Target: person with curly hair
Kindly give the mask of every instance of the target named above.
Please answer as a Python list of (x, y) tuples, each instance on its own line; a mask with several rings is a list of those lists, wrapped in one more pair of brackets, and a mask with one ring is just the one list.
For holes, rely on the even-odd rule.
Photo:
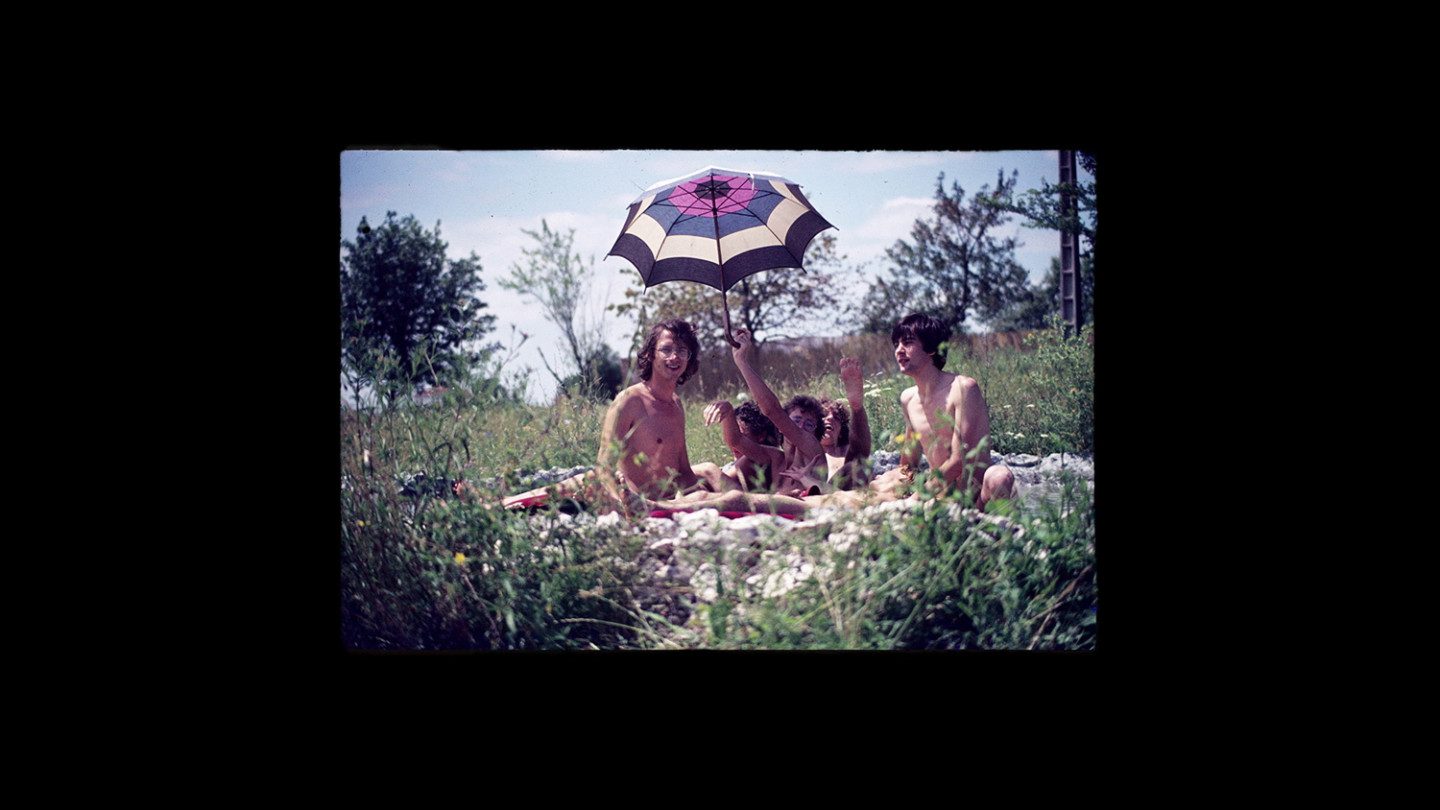
[(830, 491), (825, 451), (820, 442), (823, 432), (824, 412), (818, 400), (806, 395), (796, 395), (783, 404), (754, 367), (754, 346), (750, 332), (745, 329), (735, 329), (732, 335), (737, 345), (732, 352), (735, 363), (745, 381), (751, 396), (764, 415), (772, 421), (783, 435), (784, 464), (776, 473), (777, 493), (797, 498), (821, 495)]
[(866, 487), (871, 477), (866, 461), (872, 452), (872, 441), (868, 418), (863, 401), (863, 379), (858, 359), (843, 357), (839, 363), (840, 376), (846, 390), (846, 398), (854, 414), (854, 432), (851, 431), (851, 415), (841, 401), (822, 398), (820, 404), (824, 415), (820, 443), (825, 451), (831, 486), (840, 491)]
[(736, 409), (728, 400), (720, 400), (707, 407), (704, 414), (705, 425), (722, 424), (724, 439), (736, 458), (721, 470), (728, 483), (745, 492), (765, 492), (774, 490), (776, 483), (776, 471), (784, 468), (784, 453), (781, 449), (782, 439), (773, 422), (765, 416), (754, 402), (746, 402)]

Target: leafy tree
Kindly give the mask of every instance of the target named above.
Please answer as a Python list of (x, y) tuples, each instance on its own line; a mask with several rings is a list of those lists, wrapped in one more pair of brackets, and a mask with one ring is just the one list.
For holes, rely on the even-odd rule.
[(363, 217), (354, 242), (341, 240), (343, 252), (340, 262), (342, 364), (358, 384), (373, 384), (392, 400), (407, 388), (414, 389), (461, 377), (493, 347), (478, 347), (474, 343), (494, 328), (495, 316), (481, 313), (487, 307), (476, 294), (484, 290), (479, 257), (472, 252), (467, 259), (448, 260), (438, 221), (433, 232), (425, 230), (411, 214), (400, 220), (392, 210), (381, 225), (373, 229)]
[(561, 381), (561, 389), (595, 399), (604, 400), (613, 399), (620, 391), (624, 378), (619, 356), (609, 345), (601, 343), (587, 356), (585, 366), (593, 376), (585, 376), (579, 373), (570, 375)]
[[(1096, 233), (1096, 198), (1094, 181), (1058, 184), (1051, 184), (1042, 177), (1042, 189), (1029, 189), (1021, 195), (997, 195), (988, 201), (1000, 210), (1021, 215), (1028, 220), (1027, 227), (1048, 229), (1071, 233), (1080, 236), (1080, 255), (1089, 255), (1094, 246)], [(1093, 177), (1096, 171), (1096, 158), (1092, 153), (1078, 152), (1076, 161)], [(1066, 190), (1075, 198), (1075, 210), (1067, 216), (1060, 209), (1060, 194)]]
[[(1082, 320), (1093, 323), (1093, 273), (1097, 226), (1096, 189), (1094, 180), (1071, 183), (1051, 184), (1042, 177), (1042, 188), (1028, 190), (1020, 195), (997, 195), (988, 201), (999, 211), (1016, 214), (1025, 218), (1027, 227), (1067, 232), (1077, 237), (1081, 277)], [(1077, 162), (1092, 178), (1096, 176), (1097, 162), (1095, 154), (1081, 151), (1077, 155)], [(1062, 192), (1071, 193), (1076, 207), (1070, 212), (1063, 212), (1060, 205)]]
[(612, 398), (618, 391), (618, 381), (612, 386), (610, 380), (620, 377), (618, 357), (604, 343), (600, 323), (591, 324), (581, 310), (588, 296), (590, 278), (594, 278), (593, 255), (589, 267), (584, 264), (579, 254), (573, 252), (574, 228), (564, 234), (549, 229), (546, 221), (542, 219), (542, 231), (521, 230), (536, 242), (533, 248), (521, 249), (526, 261), (512, 266), (509, 276), (499, 279), (498, 284), (503, 288), (520, 294), (536, 302), (545, 318), (559, 328), (575, 373), (562, 378), (540, 354), (548, 369), (564, 391), (578, 391), (584, 395), (599, 398)]
[[(768, 340), (803, 336), (812, 333), (818, 324), (834, 324), (836, 311), (840, 305), (836, 292), (836, 282), (847, 256), (838, 253), (835, 235), (823, 232), (810, 243), (803, 260), (804, 268), (776, 269), (748, 276), (737, 283), (728, 293), (732, 329), (744, 328), (750, 331), (758, 347)], [(636, 351), (652, 321), (673, 318), (685, 319), (694, 326), (703, 348), (726, 346), (721, 294), (715, 288), (694, 282), (679, 281), (663, 283), (645, 290), (642, 278), (632, 268), (631, 287), (625, 291), (625, 302), (610, 305), (609, 309), (621, 315), (634, 312), (637, 318)]]
[[(988, 323), (992, 329), (999, 332), (1048, 328), (1048, 320), (1059, 312), (1060, 304), (1060, 257), (1052, 257), (1049, 270), (1042, 282), (1027, 289), (1026, 295)], [(1085, 323), (1093, 323), (1092, 299), (1093, 277), (1091, 270), (1091, 258), (1082, 255), (1080, 272), (1082, 319)]]
[(956, 334), (964, 334), (967, 317), (991, 321), (1028, 296), (1027, 271), (1014, 259), (1015, 237), (999, 238), (994, 232), (1011, 218), (990, 200), (1009, 197), (1017, 181), (1018, 171), (1007, 178), (1001, 169), (993, 192), (986, 184), (966, 202), (964, 190), (955, 182), (947, 194), (943, 172), (937, 179), (933, 217), (917, 219), (911, 231), (911, 241), (899, 240), (885, 253), (892, 264), (887, 275), (873, 281), (862, 302), (859, 313), (866, 331), (883, 333), (908, 312), (923, 310), (946, 322)]

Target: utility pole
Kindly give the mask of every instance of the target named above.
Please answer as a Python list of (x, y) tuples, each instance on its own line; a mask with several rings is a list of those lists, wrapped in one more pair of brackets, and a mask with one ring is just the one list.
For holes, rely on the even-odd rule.
[[(1060, 274), (1061, 316), (1075, 335), (1079, 333), (1082, 317), (1081, 291), (1079, 282), (1078, 235), (1062, 229), (1061, 234), (1061, 269)], [(1059, 176), (1062, 189), (1060, 197), (1060, 211), (1063, 223), (1074, 221), (1077, 215), (1075, 196), (1067, 190), (1077, 182), (1076, 155), (1075, 150), (1059, 150)]]

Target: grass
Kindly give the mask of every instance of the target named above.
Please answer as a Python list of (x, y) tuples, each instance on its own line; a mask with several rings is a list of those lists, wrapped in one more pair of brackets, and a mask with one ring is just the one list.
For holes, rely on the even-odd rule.
[[(564, 397), (552, 407), (529, 406), (453, 385), (438, 404), (341, 411), (342, 637), (348, 647), (370, 649), (894, 649), (927, 648), (1091, 649), (1095, 641), (1094, 509), (1085, 487), (1071, 482), (1059, 504), (1006, 504), (996, 520), (977, 520), (956, 501), (934, 501), (908, 512), (845, 516), (781, 534), (764, 528), (732, 542), (725, 533), (699, 526), (670, 562), (677, 570), (710, 572), (715, 593), (678, 612), (669, 609), (696, 596), (689, 576), (659, 587), (645, 573), (659, 529), (591, 515), (533, 517), (491, 511), (432, 492), (404, 495), (401, 479), (421, 470), (431, 479), (502, 479), (496, 495), (520, 490), (520, 472), (593, 465), (606, 404)], [(956, 346), (949, 368), (978, 378), (991, 406), (993, 448), (1002, 452), (1090, 452), (1093, 447), (1093, 353), (1089, 334), (1068, 340), (1040, 331), (1024, 346), (987, 352)], [(897, 395), (910, 380), (879, 366), (877, 351), (867, 363), (866, 401), (877, 449), (896, 449), (892, 439), (902, 425)], [(772, 356), (766, 372), (782, 400), (795, 392), (840, 397), (837, 362)], [(700, 414), (713, 397), (694, 395), (682, 386), (691, 460), (723, 463), (731, 457), (717, 426), (705, 427)]]

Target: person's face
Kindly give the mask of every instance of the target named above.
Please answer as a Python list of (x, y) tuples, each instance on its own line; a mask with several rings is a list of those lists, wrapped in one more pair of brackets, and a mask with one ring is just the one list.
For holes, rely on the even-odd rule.
[(922, 345), (916, 340), (912, 338), (903, 338), (896, 343), (894, 353), (901, 372), (907, 372), (920, 368), (921, 363), (930, 362), (928, 355), (924, 351)]
[(656, 344), (655, 355), (652, 366), (661, 373), (669, 381), (676, 381), (683, 373), (687, 367), (690, 356), (689, 350), (682, 341), (678, 340), (670, 330), (661, 330), (660, 336)]
[(793, 423), (808, 433), (813, 433), (814, 430), (818, 423), (814, 415), (797, 406), (788, 412), (789, 417)]
[(839, 422), (833, 410), (826, 410), (823, 420), (824, 430), (821, 440), (821, 445), (828, 448), (835, 446), (838, 441), (839, 429)]

